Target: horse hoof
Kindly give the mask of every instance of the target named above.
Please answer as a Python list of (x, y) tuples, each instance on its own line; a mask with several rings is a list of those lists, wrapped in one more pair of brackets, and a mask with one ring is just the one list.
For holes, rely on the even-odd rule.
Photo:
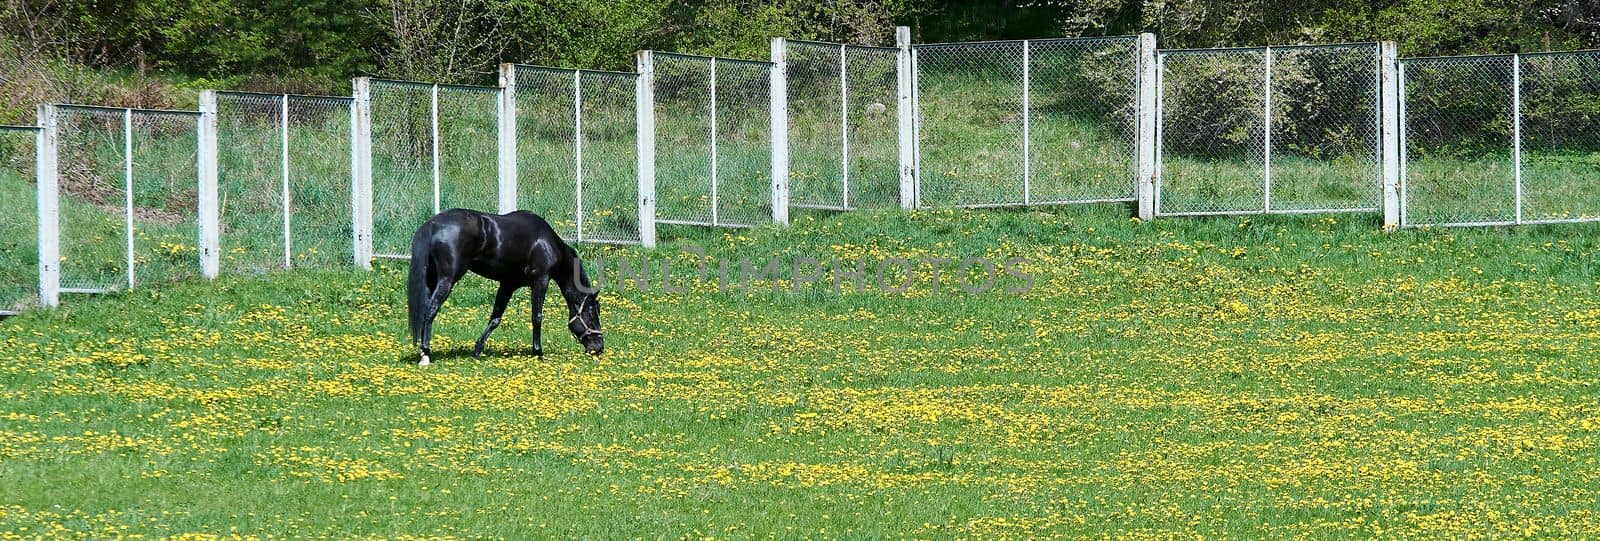
[(418, 364), (419, 367), (426, 367), (431, 365), (430, 358), (426, 355), (422, 355)]

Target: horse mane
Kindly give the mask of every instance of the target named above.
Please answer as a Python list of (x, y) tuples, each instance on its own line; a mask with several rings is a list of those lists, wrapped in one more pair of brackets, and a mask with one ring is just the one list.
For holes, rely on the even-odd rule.
[(575, 248), (563, 240), (561, 248), (564, 260), (562, 265), (566, 268), (575, 269), (576, 274), (575, 278), (576, 282), (585, 291), (593, 291), (594, 289), (584, 267), (582, 260)]

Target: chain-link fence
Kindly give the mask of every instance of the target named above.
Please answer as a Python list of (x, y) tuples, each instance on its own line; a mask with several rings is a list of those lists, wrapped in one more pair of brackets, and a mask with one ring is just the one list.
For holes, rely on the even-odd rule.
[(1600, 51), (1519, 55), (1521, 89), (1520, 93), (1521, 149), (1519, 154), (1521, 177), (1521, 220), (1525, 222), (1566, 222), (1600, 220)]
[(772, 144), (771, 123), (771, 63), (654, 52), (653, 56), (654, 76), (652, 81), (655, 117), (655, 147), (661, 149), (656, 158), (656, 214), (660, 223), (713, 226), (750, 227), (772, 220), (771, 171)]
[(60, 280), (62, 293), (98, 293), (150, 283), (199, 276), (197, 205), (199, 181), (197, 132), (200, 116), (195, 112), (118, 109), (65, 105), (55, 107), (58, 157)]
[(1516, 177), (1513, 93), (1515, 86), (1515, 61), (1511, 55), (1452, 58), (1404, 59), (1401, 63), (1405, 149), (1402, 224), (1512, 223), (1516, 220)]
[(1267, 59), (1266, 49), (1207, 51), (1159, 51), (1158, 58), (1160, 85), (1160, 165), (1156, 209), (1157, 214), (1252, 212), (1265, 209), (1267, 174), (1266, 160)]
[(917, 124), (917, 203), (918, 207), (1019, 205), (1027, 201), (1025, 181), (1026, 153), (1024, 83), (1024, 42), (1020, 41), (919, 45), (913, 48), (916, 84)]
[(27, 127), (0, 126), (0, 216), (5, 216), (0, 222), (0, 314), (9, 314), (38, 305), (38, 240), (35, 182), (37, 128)]
[(1403, 225), (1496, 225), (1600, 220), (1600, 167), (1600, 51), (1406, 59), (1401, 61), (1403, 102), (1402, 221)]
[(918, 187), (918, 206), (951, 206), (970, 207), (1060, 204), (1134, 200), (1137, 169), (1137, 121), (1139, 86), (1137, 36), (1120, 37), (933, 44), (914, 46)]
[(1382, 184), (1378, 44), (1343, 44), (1333, 45), (1203, 50), (1171, 50), (1159, 52), (1159, 175), (1157, 180), (1156, 213), (1162, 215), (1378, 211)]
[(498, 103), (500, 89), (493, 87), (438, 85), (438, 149), (440, 209), (463, 208), (493, 213), (498, 211), (498, 157), (496, 144), (498, 129)]
[(370, 81), (371, 171), (371, 209), (372, 249), (376, 257), (409, 258), (411, 236), (419, 225), (442, 208), (436, 188), (436, 133), (433, 119), (436, 114), (434, 84), (395, 82), (374, 79)]
[(352, 249), (350, 98), (231, 92), (218, 92), (217, 97), (220, 266), (223, 272), (261, 272), (300, 266), (323, 267), (350, 265)]
[(578, 185), (580, 217), (579, 242), (640, 243), (637, 169), (636, 74), (624, 73), (581, 71), (580, 76), (581, 103), (580, 112), (580, 172)]
[(1097, 39), (1029, 40), (1030, 187), (1029, 204), (1059, 204), (1085, 202), (1134, 201), (1136, 188), (1139, 85), (1139, 42), (1137, 36)]
[(578, 173), (576, 144), (578, 131), (574, 100), (576, 95), (577, 81), (572, 70), (517, 65), (515, 73), (516, 110), (517, 208), (531, 211), (545, 218), (563, 239), (574, 239), (577, 234), (577, 196), (576, 181)]
[(636, 159), (635, 74), (518, 65), (515, 74), (517, 122), (518, 206), (544, 216), (563, 238), (580, 242), (639, 243), (640, 237)]
[(498, 88), (395, 81), (371, 79), (370, 89), (373, 251), (377, 257), (409, 258), (410, 239), (416, 228), (434, 214), (447, 208), (464, 208), (490, 212), (498, 211), (498, 171), (497, 166)]
[(833, 210), (895, 207), (899, 205), (897, 75), (897, 49), (804, 41), (786, 40), (784, 50), (788, 98), (789, 198), (791, 207)]

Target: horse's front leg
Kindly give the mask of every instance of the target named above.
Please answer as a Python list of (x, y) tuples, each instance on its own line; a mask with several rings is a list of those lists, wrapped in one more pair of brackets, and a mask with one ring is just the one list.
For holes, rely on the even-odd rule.
[(531, 285), (532, 293), (532, 351), (535, 356), (542, 357), (542, 348), (541, 335), (543, 316), (543, 309), (547, 293), (549, 281), (548, 275), (541, 274), (535, 277)]
[(479, 358), (484, 350), (487, 340), (492, 332), (500, 325), (502, 317), (514, 293), (520, 286), (511, 282), (501, 282), (497, 294), (494, 306), (489, 320), (485, 330), (476, 343), (473, 355), (474, 359)]

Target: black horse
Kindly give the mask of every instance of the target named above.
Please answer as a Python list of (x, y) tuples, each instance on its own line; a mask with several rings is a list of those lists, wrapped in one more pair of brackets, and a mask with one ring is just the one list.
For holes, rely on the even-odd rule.
[(543, 307), (550, 279), (555, 280), (569, 308), (568, 328), (589, 354), (598, 355), (604, 350), (599, 318), (600, 307), (596, 289), (591, 286), (576, 250), (561, 240), (544, 219), (526, 210), (497, 215), (462, 209), (449, 209), (429, 219), (414, 233), (408, 287), (409, 322), (413, 343), (420, 342), (420, 366), (430, 365), (432, 322), (455, 284), (469, 271), (500, 283), (493, 310), (485, 330), (475, 344), (474, 358), (480, 356), (490, 334), (496, 329), (513, 294), (520, 288), (532, 287), (532, 354), (542, 356), (541, 333)]

